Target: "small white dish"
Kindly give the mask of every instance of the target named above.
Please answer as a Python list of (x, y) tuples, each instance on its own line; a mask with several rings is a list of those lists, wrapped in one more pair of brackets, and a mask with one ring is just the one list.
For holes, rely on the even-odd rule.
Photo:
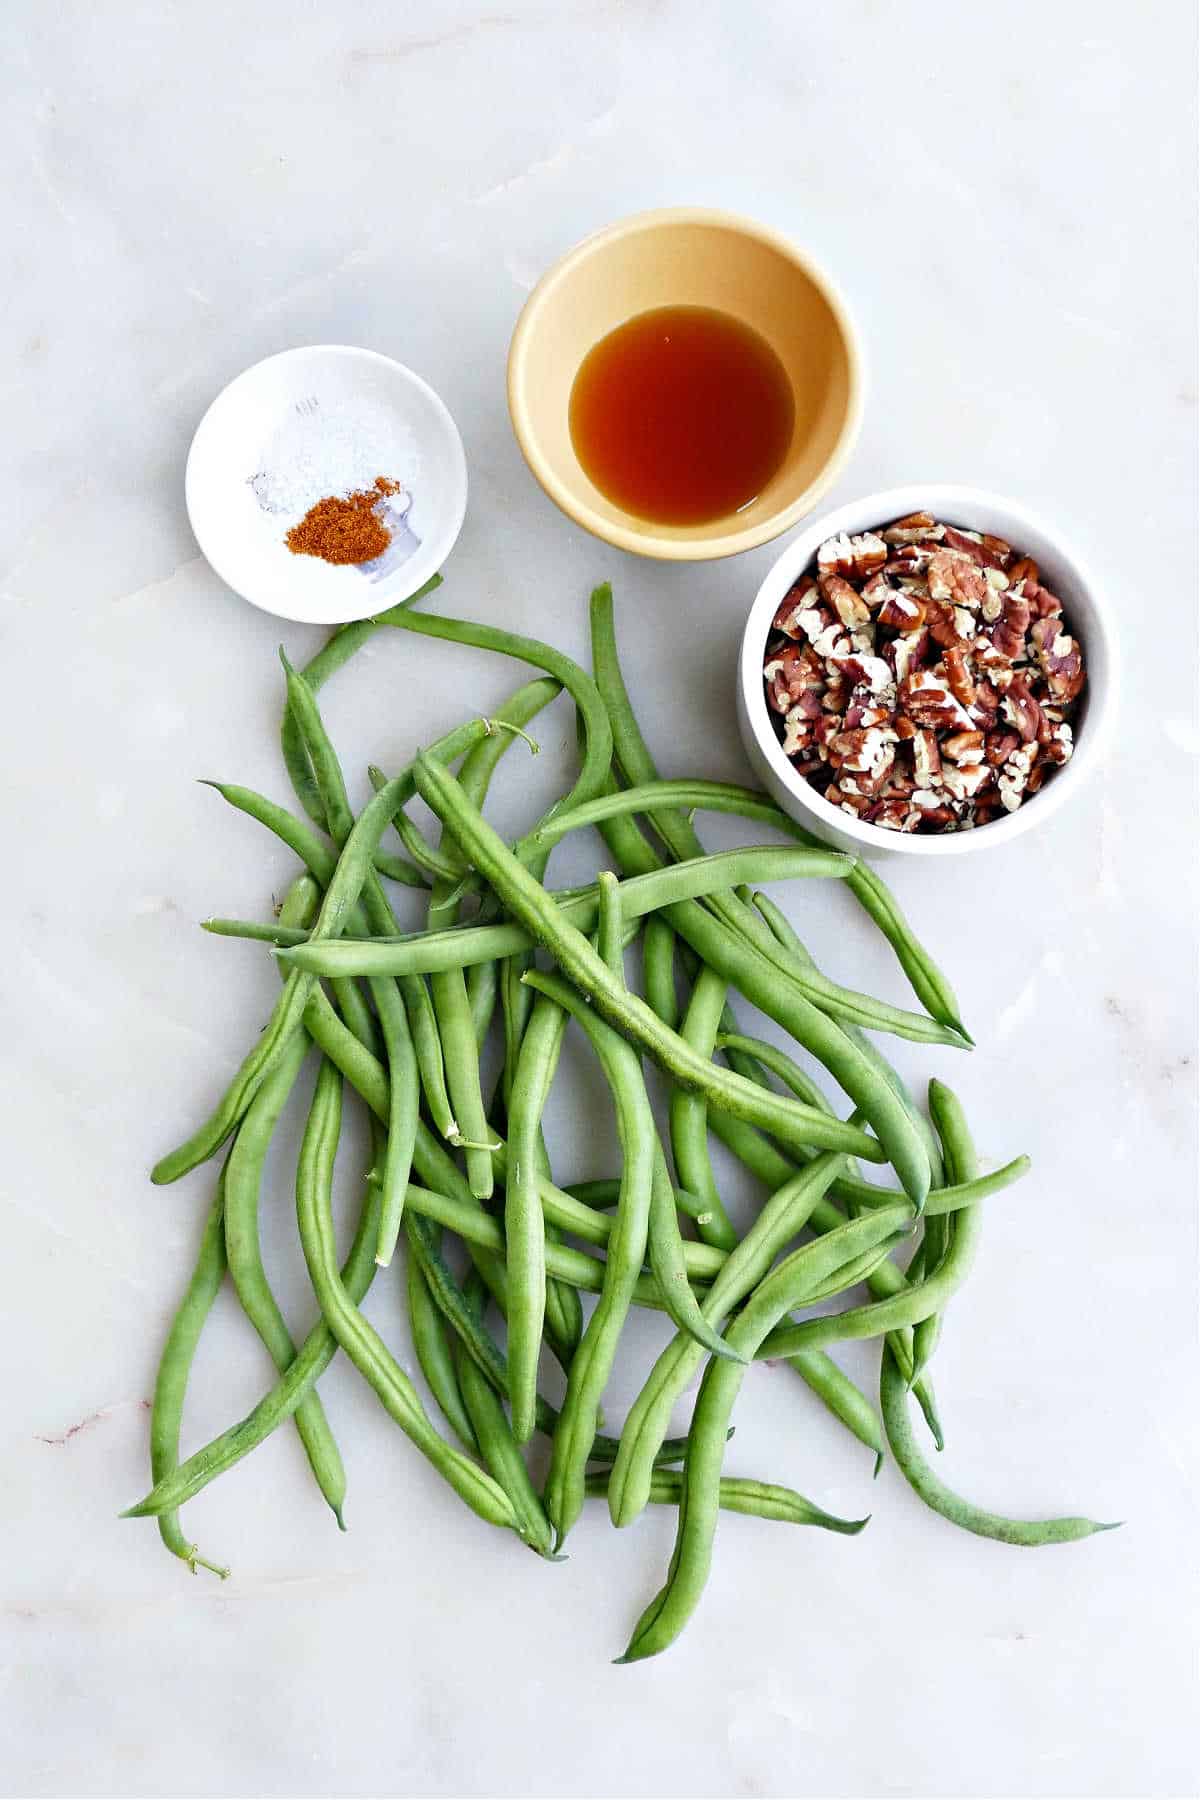
[[(259, 362), (234, 379), (213, 401), (196, 431), (186, 463), (185, 492), (190, 523), (204, 555), (221, 579), (254, 605), (284, 619), (334, 624), (366, 617), (408, 598), (441, 568), (461, 529), (467, 500), (466, 461), (461, 439), (450, 412), (432, 388), (405, 366), (378, 353), (350, 346), (320, 345), (291, 349)], [(379, 517), (393, 534), (387, 550), (370, 564), (338, 565), (288, 549), (285, 536), (320, 499), (370, 489), (379, 476), (400, 484), (400, 492), (380, 502)]]
[[(749, 615), (741, 646), (737, 686), (738, 723), (744, 747), (759, 779), (784, 811), (824, 841), (851, 854), (946, 857), (995, 848), (1047, 822), (1075, 794), (1102, 759), (1117, 706), (1116, 636), (1097, 583), (1059, 534), (1014, 501), (965, 486), (929, 483), (908, 485), (855, 500), (811, 523), (792, 539), (763, 580)], [(972, 830), (933, 835), (906, 834), (863, 823), (829, 802), (792, 768), (775, 733), (763, 689), (763, 655), (774, 613), (793, 584), (815, 561), (820, 544), (840, 532), (855, 533), (879, 527), (923, 508), (947, 523), (997, 535), (1038, 562), (1046, 586), (1061, 598), (1065, 614), (1083, 647), (1087, 678), (1076, 720), (1074, 755), (1045, 786), (1014, 812)]]

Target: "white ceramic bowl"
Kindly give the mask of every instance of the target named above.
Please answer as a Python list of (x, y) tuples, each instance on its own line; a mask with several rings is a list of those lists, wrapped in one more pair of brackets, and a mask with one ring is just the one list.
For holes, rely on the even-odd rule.
[[(896, 488), (853, 501), (805, 527), (787, 546), (764, 579), (750, 612), (742, 642), (737, 687), (738, 722), (745, 749), (759, 779), (784, 811), (826, 842), (851, 853), (881, 856), (892, 854), (932, 858), (956, 856), (994, 848), (1044, 824), (1076, 793), (1103, 756), (1116, 707), (1116, 649), (1114, 628), (1095, 580), (1060, 535), (1015, 502), (965, 486), (928, 483)], [(866, 531), (923, 508), (948, 523), (1000, 536), (1038, 563), (1046, 586), (1062, 599), (1065, 614), (1083, 647), (1087, 678), (1075, 724), (1076, 748), (1071, 760), (1016, 811), (973, 830), (935, 835), (906, 834), (864, 824), (831, 803), (794, 771), (776, 735), (765, 698), (762, 674), (764, 650), (774, 614), (790, 587), (814, 563), (819, 545), (834, 534)]]
[[(206, 559), (228, 585), (260, 609), (293, 620), (336, 624), (369, 616), (407, 598), (439, 570), (461, 530), (467, 498), (466, 462), (460, 435), (443, 401), (418, 375), (384, 355), (350, 346), (326, 345), (290, 349), (250, 367), (215, 398), (196, 431), (187, 460), (185, 494), (191, 525)], [(393, 533), (388, 549), (372, 563), (337, 565), (287, 549), (285, 535), (318, 500), (371, 488), (379, 476), (401, 483), (403, 492), (381, 503), (380, 517)]]

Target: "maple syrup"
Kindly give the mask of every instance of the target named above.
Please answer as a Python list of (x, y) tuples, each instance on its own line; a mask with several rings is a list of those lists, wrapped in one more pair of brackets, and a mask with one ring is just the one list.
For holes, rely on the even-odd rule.
[(587, 475), (610, 501), (636, 516), (662, 525), (691, 526), (739, 513), (761, 493), (783, 462), (791, 441), (795, 412), (792, 388), (782, 362), (763, 337), (732, 315), (701, 306), (666, 306), (635, 315), (592, 347), (577, 372), (569, 400), (569, 427), (574, 449)]

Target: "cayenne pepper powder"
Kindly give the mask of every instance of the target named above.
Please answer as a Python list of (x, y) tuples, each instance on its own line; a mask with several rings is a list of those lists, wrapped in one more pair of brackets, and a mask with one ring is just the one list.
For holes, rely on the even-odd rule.
[(289, 530), (285, 539), (287, 546), (294, 554), (315, 556), (335, 565), (361, 564), (379, 557), (391, 542), (391, 532), (378, 516), (376, 510), (382, 500), (400, 491), (401, 483), (379, 475), (371, 488), (354, 492), (345, 497), (327, 496), (313, 505), (298, 524)]

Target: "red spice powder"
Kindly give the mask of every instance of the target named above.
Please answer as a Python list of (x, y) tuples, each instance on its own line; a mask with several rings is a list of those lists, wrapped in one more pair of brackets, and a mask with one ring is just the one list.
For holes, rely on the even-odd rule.
[(401, 483), (379, 475), (371, 488), (354, 492), (345, 497), (329, 496), (318, 501), (286, 535), (286, 545), (294, 554), (315, 556), (332, 564), (345, 565), (361, 564), (380, 556), (391, 541), (391, 533), (378, 516), (376, 509), (384, 498), (399, 491)]

